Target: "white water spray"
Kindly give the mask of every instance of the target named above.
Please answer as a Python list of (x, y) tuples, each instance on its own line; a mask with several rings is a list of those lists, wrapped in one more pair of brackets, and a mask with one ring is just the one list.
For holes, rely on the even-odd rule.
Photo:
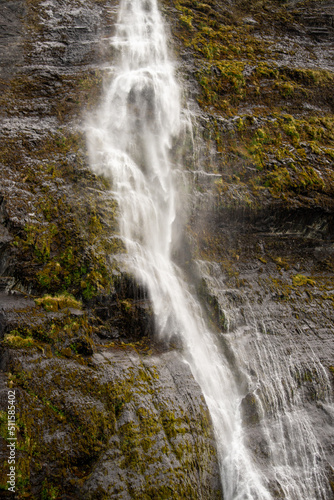
[(240, 408), (240, 404), (244, 395), (238, 387), (228, 362), (220, 351), (214, 336), (208, 329), (203, 318), (200, 306), (191, 293), (181, 271), (171, 259), (176, 212), (177, 189), (169, 156), (173, 140), (180, 133), (181, 117), (179, 89), (174, 76), (173, 66), (168, 58), (164, 28), (155, 0), (122, 0), (113, 44), (120, 54), (114, 77), (106, 90), (105, 100), (94, 123), (90, 125), (89, 141), (93, 169), (111, 179), (120, 214), (120, 232), (127, 249), (127, 260), (129, 269), (148, 290), (153, 305), (156, 322), (157, 335), (167, 340), (176, 335), (181, 338), (185, 357), (205, 396), (213, 421), (221, 467), (222, 482), (225, 500), (268, 500), (272, 498), (267, 487), (267, 481), (244, 444)]

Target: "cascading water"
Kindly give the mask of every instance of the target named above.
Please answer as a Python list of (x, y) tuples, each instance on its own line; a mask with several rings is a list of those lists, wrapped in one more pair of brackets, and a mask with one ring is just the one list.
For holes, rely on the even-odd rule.
[[(180, 132), (181, 124), (180, 96), (172, 65), (168, 58), (164, 28), (155, 0), (123, 0), (120, 7), (115, 37), (111, 40), (120, 55), (114, 76), (106, 91), (104, 102), (94, 122), (90, 124), (89, 141), (93, 169), (111, 179), (120, 214), (120, 232), (127, 250), (127, 264), (129, 269), (148, 290), (154, 309), (157, 335), (167, 340), (176, 335), (182, 340), (185, 358), (204, 393), (212, 418), (216, 435), (225, 500), (264, 500), (273, 498), (267, 487), (268, 481), (244, 443), (240, 406), (244, 393), (238, 386), (228, 361), (220, 350), (218, 341), (205, 324), (199, 304), (192, 295), (181, 271), (173, 262), (171, 257), (175, 229), (177, 194), (175, 178), (169, 156), (173, 140)], [(297, 499), (293, 492), (285, 497), (291, 499)]]
[(257, 311), (251, 307), (247, 299), (241, 291), (233, 290), (229, 292), (236, 296), (238, 305), (231, 306), (224, 284), (225, 278), (218, 264), (198, 261), (201, 275), (205, 276), (206, 282), (211, 294), (215, 296), (224, 312), (229, 331), (223, 336), (230, 341), (238, 367), (248, 374), (248, 395), (255, 410), (255, 420), (258, 425), (252, 426), (248, 442), (251, 447), (259, 448), (256, 453), (263, 456), (263, 469), (267, 478), (271, 480), (272, 488), (275, 489), (279, 498), (316, 500), (332, 498), (326, 477), (323, 451), (315, 435), (311, 420), (308, 414), (310, 409), (300, 384), (301, 378), (311, 376), (314, 380), (312, 387), (312, 399), (329, 414), (334, 415), (331, 385), (327, 372), (310, 346), (299, 345), (295, 338), (281, 326), (280, 332), (270, 333), (265, 325), (270, 323), (270, 317), (263, 317), (263, 309)]

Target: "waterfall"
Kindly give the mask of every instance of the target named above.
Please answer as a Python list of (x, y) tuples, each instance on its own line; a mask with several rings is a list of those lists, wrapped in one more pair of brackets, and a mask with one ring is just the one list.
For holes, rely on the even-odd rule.
[[(172, 260), (173, 244), (176, 236), (178, 193), (178, 184), (170, 157), (173, 140), (180, 132), (182, 125), (182, 116), (179, 88), (174, 75), (174, 68), (168, 56), (165, 29), (155, 0), (122, 0), (112, 43), (118, 55), (117, 65), (109, 70), (112, 76), (106, 86), (103, 104), (89, 127), (88, 139), (93, 170), (112, 180), (112, 195), (118, 201), (120, 233), (127, 250), (126, 261), (129, 269), (148, 291), (153, 306), (157, 336), (167, 341), (176, 336), (181, 340), (184, 356), (204, 394), (210, 411), (215, 431), (225, 500), (267, 500), (273, 498), (268, 488), (268, 480), (245, 443), (241, 412), (241, 402), (245, 395), (245, 387), (238, 383), (228, 360), (221, 349), (221, 341), (206, 325), (199, 303), (193, 296), (182, 271)], [(297, 499), (293, 492), (285, 498)]]

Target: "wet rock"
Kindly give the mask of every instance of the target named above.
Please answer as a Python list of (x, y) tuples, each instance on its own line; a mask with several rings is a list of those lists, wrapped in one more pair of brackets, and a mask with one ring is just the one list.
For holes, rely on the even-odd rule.
[[(18, 453), (17, 462), (20, 470), (29, 465), (29, 493), (38, 497), (47, 485), (59, 494), (89, 500), (102, 495), (117, 499), (121, 491), (129, 498), (137, 498), (143, 494), (157, 498), (167, 491), (171, 491), (180, 498), (221, 498), (221, 491), (218, 466), (210, 418), (201, 392), (190, 373), (188, 366), (174, 352), (158, 357), (141, 357), (133, 350), (104, 350), (94, 354), (86, 366), (72, 360), (71, 352), (64, 353), (64, 358), (51, 358), (33, 350), (10, 351), (2, 359), (2, 368), (14, 382), (17, 400), (18, 417), (22, 423), (17, 435), (19, 444), (29, 438), (29, 449)], [(42, 455), (33, 456), (37, 442)]]
[(69, 308), (69, 311), (71, 315), (75, 317), (79, 317), (84, 315), (84, 312), (82, 310), (74, 308)]
[(90, 356), (94, 353), (95, 349), (94, 343), (93, 342), (89, 337), (85, 336), (81, 336), (79, 337), (75, 337), (70, 339), (64, 343), (64, 349), (71, 349), (77, 354), (83, 355), (86, 356)]
[[(17, 392), (20, 421), (18, 431), (22, 493), (41, 498), (109, 498), (177, 495), (181, 498), (220, 498), (219, 475), (210, 422), (202, 396), (189, 371), (175, 353), (155, 358), (139, 356), (120, 342), (114, 351), (97, 352), (92, 339), (132, 341), (153, 337), (154, 321), (147, 294), (130, 276), (115, 270), (110, 256), (125, 251), (117, 238), (116, 205), (105, 182), (91, 175), (81, 131), (82, 115), (96, 106), (102, 84), (103, 66), (115, 58), (115, 51), (104, 37), (112, 35), (117, 4), (91, 1), (81, 2), (4, 0), (0, 2), (1, 113), (0, 304), (0, 335), (25, 327), (30, 331), (40, 327), (44, 334), (42, 341), (36, 334), (29, 348), (1, 346), (1, 388), (6, 392), (9, 383)], [(189, 247), (180, 261), (185, 266), (194, 245), (197, 257), (213, 267), (212, 275), (202, 270), (207, 289), (199, 296), (210, 304), (205, 309), (214, 329), (225, 333), (218, 339), (234, 371), (244, 398), (242, 403), (246, 441), (265, 472), (270, 453), (261, 428), (260, 412), (253, 399), (251, 384), (262, 384), (255, 364), (258, 354), (254, 338), (291, 364), (282, 377), (269, 370), (272, 380), (292, 377), (324, 450), (325, 461), (334, 464), (330, 441), (332, 418), (327, 402), (332, 351), (333, 199), (331, 141), (329, 121), (314, 128), (311, 120), (329, 116), (333, 107), (332, 82), (321, 70), (332, 72), (332, 15), (329, 3), (267, 5), (231, 3), (227, 8), (215, 0), (211, 6), (185, 2), (180, 6), (193, 12), (191, 32), (178, 20), (183, 12), (167, 1), (164, 7), (179, 55), (178, 70), (196, 123), (187, 136), (188, 152), (182, 152), (183, 137), (175, 147), (175, 165), (183, 154), (192, 188), (187, 198), (191, 207)], [(7, 295), (16, 289), (39, 295), (67, 290), (84, 300), (90, 310), (89, 322), (81, 311), (46, 313), (22, 295)], [(206, 67), (213, 86), (226, 82), (214, 95), (198, 81)], [(225, 27), (232, 39), (226, 38), (215, 48), (214, 40)], [(237, 342), (244, 348), (241, 366), (233, 351)], [(272, 479), (272, 495), (281, 495), (283, 489)], [(300, 140), (288, 123), (291, 116), (299, 127)], [(293, 275), (304, 275), (304, 285), (294, 286)], [(196, 52), (194, 48), (198, 28), (202, 30)], [(316, 364), (310, 353), (316, 353), (322, 365)], [(53, 323), (56, 338), (48, 338)], [(281, 133), (283, 142), (274, 147)]]
[(22, 17), (24, 17), (26, 6), (24, 2), (19, 0), (7, 1), (2, 1), (0, 4), (1, 11), (0, 16), (0, 53), (1, 65), (0, 74), (1, 78), (8, 78), (16, 72), (21, 64), (23, 64), (23, 56)]
[(248, 393), (243, 399), (241, 404), (242, 410), (243, 419), (245, 423), (245, 425), (256, 425), (258, 424), (260, 419), (259, 416), (258, 412), (258, 408), (254, 394)]
[(7, 323), (6, 322), (4, 314), (0, 310), (0, 339), (2, 339), (6, 328)]
[[(245, 394), (241, 403), (241, 412), (247, 445), (272, 483), (273, 493), (283, 487), (273, 479), (268, 468), (272, 455), (272, 444), (280, 433), (279, 426), (292, 434), (288, 441), (293, 440), (298, 427), (295, 415), (299, 414), (299, 419), (305, 418), (322, 450), (322, 458), (318, 460), (319, 474), (330, 477), (329, 470), (333, 460), (333, 452), (328, 440), (328, 426), (332, 418), (331, 400), (334, 386), (330, 368), (333, 355), (332, 338), (333, 311), (329, 306), (333, 267), (333, 257), (323, 238), (327, 231), (327, 223), (318, 223), (317, 214), (310, 214), (310, 225), (318, 230), (308, 232), (299, 218), (280, 216), (278, 211), (269, 233), (264, 233), (265, 223), (253, 226), (253, 233), (246, 232), (247, 225), (242, 227), (242, 217), (235, 241), (230, 239), (232, 229), (224, 229), (221, 237), (225, 252), (230, 241), (232, 253), (237, 241), (239, 260), (233, 259), (230, 254), (229, 263), (219, 264), (213, 260), (199, 263), (199, 270), (207, 285), (207, 294), (212, 295), (226, 315), (228, 325), (227, 342), (231, 342), (236, 357), (235, 369), (240, 385), (244, 383)], [(329, 483), (324, 479), (327, 498), (331, 498)], [(246, 383), (243, 372), (238, 372), (242, 366), (248, 376)], [(289, 220), (288, 235), (282, 230)], [(238, 293), (229, 293), (234, 283)], [(322, 259), (318, 258), (319, 244), (322, 249)], [(303, 430), (299, 440), (307, 438)], [(300, 216), (307, 217), (308, 211)], [(308, 281), (313, 276), (312, 284)]]
[(126, 274), (120, 273), (114, 282), (115, 288), (115, 293), (108, 296), (99, 296), (91, 303), (92, 311), (104, 324), (97, 334), (104, 338), (116, 338), (121, 337), (128, 340), (137, 340), (144, 337), (148, 337), (152, 338), (154, 334), (154, 317), (150, 301), (146, 297), (147, 295), (140, 285), (135, 282), (134, 278)]
[(19, 294), (13, 295), (9, 295), (4, 292), (0, 292), (0, 305), (1, 317), (0, 322), (1, 338), (3, 338), (4, 334), (20, 326), (27, 328), (45, 324), (46, 316), (42, 312), (38, 312), (34, 301)]
[(257, 22), (254, 18), (250, 17), (246, 17), (244, 18), (243, 18), (242, 22), (247, 25), (256, 25), (257, 23)]

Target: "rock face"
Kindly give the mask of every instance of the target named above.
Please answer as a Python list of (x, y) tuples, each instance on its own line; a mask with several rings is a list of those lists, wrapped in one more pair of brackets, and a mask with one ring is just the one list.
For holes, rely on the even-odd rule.
[[(3, 278), (14, 277), (14, 282), (19, 282), (19, 288), (55, 292), (61, 289), (85, 294), (87, 300), (101, 287), (110, 282), (103, 258), (99, 259), (104, 243), (112, 254), (120, 245), (109, 236), (115, 229), (115, 203), (106, 193), (106, 185), (91, 175), (88, 169), (82, 129), (83, 118), (81, 114), (98, 99), (102, 75), (96, 65), (103, 60), (101, 40), (113, 16), (112, 7), (101, 4), (50, 2), (3, 2), (2, 13), (11, 19), (9, 33), (4, 29), (2, 41), (6, 55), (13, 52), (12, 64), (4, 64), (1, 76), (1, 141), (3, 145), (0, 160), (2, 165), (0, 234), (1, 270)], [(97, 233), (105, 232), (109, 242), (100, 238), (96, 239)], [(15, 29), (16, 36), (11, 36), (11, 29)]]
[[(180, 66), (194, 119), (194, 157), (186, 159), (189, 181), (192, 186), (189, 203), (192, 208), (188, 229), (198, 266), (190, 271), (197, 279), (199, 296), (203, 297), (208, 315), (224, 332), (222, 342), (244, 388), (243, 417), (248, 443), (255, 461), (260, 464), (269, 480), (272, 495), (280, 497), (285, 494), (267, 469), (273, 451), (269, 442), (276, 439), (275, 422), (280, 421), (286, 430), (286, 419), (295, 420), (289, 409), (294, 404), (296, 414), (305, 412), (321, 448), (321, 475), (326, 476), (326, 498), (333, 497), (333, 449), (328, 440), (333, 419), (333, 234), (333, 62), (331, 56), (334, 37), (332, 20), (333, 2), (261, 2), (251, 5), (247, 2), (234, 2), (225, 5), (213, 0), (200, 5), (184, 0), (176, 4), (164, 3), (176, 42)], [(275, 398), (283, 403), (289, 416), (280, 418), (282, 403), (273, 402)], [(271, 439), (265, 438), (266, 422), (270, 422)]]
[(12, 493), (5, 492), (7, 481), (7, 390), (13, 388), (16, 396), (16, 498), (46, 499), (69, 498), (87, 499), (108, 498), (222, 498), (219, 473), (211, 421), (201, 391), (180, 356), (153, 342), (153, 318), (147, 295), (131, 278), (119, 272), (111, 256), (124, 251), (117, 236), (116, 205), (109, 192), (108, 183), (90, 173), (83, 131), (84, 116), (97, 105), (101, 90), (103, 63), (113, 57), (109, 43), (102, 40), (112, 34), (117, 5), (103, 2), (1, 1), (1, 87), (0, 278), (1, 394), (1, 456), (0, 497), (11, 498)]
[[(187, 366), (175, 352), (157, 356), (141, 356), (132, 348), (124, 346), (117, 350), (108, 348), (84, 360), (79, 354), (70, 358), (54, 357), (35, 348), (24, 351), (8, 350), (1, 360), (1, 369), (6, 372), (14, 385), (18, 412), (17, 429), (17, 470), (19, 477), (18, 489), (24, 498), (57, 498), (65, 493), (70, 498), (169, 498), (221, 498), (219, 476), (209, 415), (202, 395)], [(1, 399), (5, 402), (7, 380), (2, 374)], [(1, 460), (6, 461), (6, 447), (1, 452)]]
[[(154, 340), (154, 322), (147, 294), (132, 278), (119, 270), (112, 256), (125, 251), (117, 235), (117, 208), (106, 181), (89, 172), (83, 125), (100, 98), (105, 64), (114, 57), (107, 38), (112, 35), (117, 6), (114, 1), (1, 0), (0, 5), (0, 122), (0, 272), (1, 410), (6, 407), (9, 386), (17, 393), (17, 498), (50, 499), (168, 498), (222, 498), (211, 422), (200, 390), (180, 356)], [(255, 385), (263, 382), (259, 397), (278, 380), (295, 391), (301, 408), (308, 413), (316, 436), (322, 446), (321, 468), (328, 484), (326, 500), (332, 498), (333, 472), (333, 449), (330, 441), (333, 415), (330, 403), (333, 387), (333, 159), (334, 155), (333, 108), (333, 2), (232, 2), (226, 4), (213, 0), (202, 3), (181, 0), (161, 4), (172, 35), (171, 50), (176, 51), (178, 70), (193, 119), (193, 135), (182, 153), (190, 190), (188, 196), (189, 222), (176, 258), (194, 282), (210, 322), (223, 332), (222, 341), (243, 387), (242, 414), (250, 450), (267, 475), (268, 450)], [(1, 412), (1, 462), (6, 462), (6, 413)], [(0, 497), (4, 499), (7, 468), (2, 468)], [(272, 496), (283, 497), (279, 486), (270, 477)], [(51, 294), (51, 300), (36, 302), (45, 294)], [(196, 263), (189, 263), (190, 252)]]

